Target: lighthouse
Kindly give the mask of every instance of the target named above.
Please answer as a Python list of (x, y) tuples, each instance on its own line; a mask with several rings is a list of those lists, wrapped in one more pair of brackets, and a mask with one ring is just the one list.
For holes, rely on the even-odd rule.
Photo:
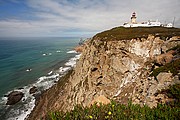
[(134, 12), (132, 13), (131, 22), (132, 24), (136, 23), (136, 13)]
[(148, 20), (150, 21), (138, 22), (137, 24), (136, 20), (137, 16), (136, 18), (136, 14), (137, 13), (133, 12), (131, 17), (131, 21), (130, 22), (126, 22), (121, 26), (129, 28), (127, 27), (158, 27), (162, 26), (167, 27), (173, 27), (172, 23), (167, 24), (163, 24), (157, 20), (156, 21)]

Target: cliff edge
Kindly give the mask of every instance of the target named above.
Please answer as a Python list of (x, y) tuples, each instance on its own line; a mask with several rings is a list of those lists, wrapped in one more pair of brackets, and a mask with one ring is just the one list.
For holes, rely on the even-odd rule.
[[(164, 103), (172, 100), (165, 95), (159, 91), (163, 90), (176, 83), (180, 83), (179, 78), (179, 50), (178, 46), (180, 45), (180, 29), (172, 28), (171, 29), (165, 28), (123, 28), (119, 27), (97, 34), (91, 39), (85, 43), (82, 54), (75, 67), (71, 72), (59, 81), (57, 85), (48, 90), (42, 95), (33, 111), (30, 115), (28, 119), (34, 119), (32, 120), (43, 118), (48, 112), (57, 110), (61, 110), (65, 111), (73, 109), (74, 105), (80, 104), (84, 106), (89, 106), (93, 100), (99, 96), (104, 96), (109, 99), (117, 101), (123, 104), (127, 104), (129, 100), (133, 103), (143, 105), (145, 104), (151, 107), (154, 107), (160, 102)], [(170, 70), (162, 71), (155, 75), (154, 70), (168, 64), (171, 64), (172, 62), (176, 63), (178, 67), (176, 72), (174, 73)], [(174, 49), (175, 46), (178, 49)]]

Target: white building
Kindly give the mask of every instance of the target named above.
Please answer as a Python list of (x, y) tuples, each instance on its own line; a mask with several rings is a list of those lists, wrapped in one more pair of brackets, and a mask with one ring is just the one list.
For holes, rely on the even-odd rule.
[(171, 23), (167, 23), (169, 24), (165, 24), (164, 27), (171, 28), (173, 27), (173, 24)]
[(166, 25), (160, 24), (162, 23), (157, 20), (155, 21), (150, 21), (150, 20), (145, 22), (137, 23), (136, 20), (137, 16), (136, 18), (136, 13), (134, 12), (131, 17), (131, 22), (127, 23), (125, 23), (124, 22), (123, 27), (161, 27), (159, 26), (170, 27), (168, 28), (173, 27), (172, 23), (170, 23)]

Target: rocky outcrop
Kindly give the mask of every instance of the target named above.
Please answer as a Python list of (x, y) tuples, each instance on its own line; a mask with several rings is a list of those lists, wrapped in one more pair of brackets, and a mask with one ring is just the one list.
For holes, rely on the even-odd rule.
[(15, 91), (11, 92), (8, 96), (7, 94), (8, 100), (6, 104), (7, 105), (13, 105), (17, 103), (21, 100), (24, 95), (22, 92), (18, 91)]
[[(103, 95), (109, 99), (113, 99), (122, 103), (125, 104), (131, 99), (133, 103), (142, 105), (146, 104), (152, 107), (157, 105), (158, 101), (154, 99), (154, 94), (159, 90), (160, 90), (164, 87), (168, 87), (169, 84), (165, 84), (165, 81), (158, 82), (154, 77), (149, 77), (156, 57), (162, 53), (162, 46), (165, 46), (166, 43), (158, 37), (150, 35), (147, 39), (143, 38), (139, 39), (126, 40), (106, 41), (101, 41), (101, 39), (96, 38), (86, 43), (85, 48), (80, 59), (77, 64), (75, 69), (69, 80), (70, 83), (67, 87), (67, 94), (64, 100), (57, 100), (64, 102), (63, 106), (61, 106), (64, 110), (68, 110), (72, 109), (77, 104), (81, 104), (85, 106), (89, 105), (96, 97)], [(59, 104), (58, 102), (54, 104)], [(162, 84), (164, 85), (162, 88)]]
[[(157, 77), (149, 76), (151, 74), (154, 64), (157, 59), (162, 53), (166, 53), (167, 50), (179, 44), (180, 44), (178, 36), (170, 38), (170, 41), (163, 40), (158, 37), (152, 36), (154, 35), (150, 35), (146, 38), (141, 38), (125, 40), (118, 40), (116, 39), (108, 41), (98, 37), (94, 37), (93, 39), (88, 41), (84, 44), (84, 48), (82, 54), (75, 67), (72, 73), (69, 77), (66, 83), (61, 91), (57, 86), (52, 89), (56, 90), (57, 88), (56, 95), (51, 95), (53, 99), (53, 103), (47, 103), (47, 109), (43, 110), (37, 114), (45, 113), (52, 110), (61, 110), (65, 111), (73, 109), (74, 105), (80, 104), (84, 106), (94, 103), (94, 100), (100, 96), (104, 96), (104, 98), (115, 100), (123, 104), (127, 104), (130, 99), (134, 104), (138, 104), (142, 105), (146, 104), (151, 107), (155, 106), (159, 103), (159, 99), (166, 101), (167, 97), (162, 94), (158, 94), (158, 91), (168, 87), (168, 86), (177, 82), (176, 77), (178, 76), (174, 76), (170, 73), (160, 73)], [(47, 95), (42, 99), (47, 99), (46, 102), (51, 98)], [(160, 58), (159, 64), (164, 64), (161, 59)], [(172, 60), (170, 56), (166, 63)], [(40, 105), (35, 107), (40, 109)], [(36, 120), (36, 117), (32, 118)], [(35, 112), (34, 116), (36, 116)]]
[[(102, 41), (97, 39), (89, 42), (86, 47), (83, 53), (81, 58), (77, 64), (74, 75), (71, 78), (71, 85), (69, 95), (69, 105), (67, 108), (76, 104), (82, 104), (85, 106), (93, 100), (97, 96), (103, 95), (111, 99), (114, 99), (122, 103), (126, 103), (132, 99), (133, 103), (144, 104), (150, 104), (151, 97), (155, 93), (151, 92), (155, 89), (153, 88), (161, 89), (159, 84), (153, 77), (149, 77), (155, 58), (162, 53), (161, 47), (166, 43), (158, 37), (150, 36), (146, 39), (142, 38), (143, 39), (138, 39), (115, 41)], [(151, 102), (155, 107), (156, 103), (155, 102)]]
[(79, 53), (81, 53), (83, 51), (84, 45), (81, 45), (76, 47), (75, 46), (74, 50)]
[(33, 93), (37, 92), (38, 88), (37, 90), (37, 87), (33, 86), (31, 89), (30, 87), (29, 94), (35, 94)]
[(156, 56), (155, 60), (157, 64), (162, 65), (164, 65), (171, 62), (173, 59), (174, 58), (173, 53), (175, 53), (175, 51), (169, 51), (169, 52)]

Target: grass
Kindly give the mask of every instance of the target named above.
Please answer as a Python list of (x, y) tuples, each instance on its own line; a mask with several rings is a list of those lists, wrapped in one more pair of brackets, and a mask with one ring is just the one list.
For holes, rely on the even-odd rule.
[(165, 40), (166, 39), (168, 39), (173, 36), (180, 35), (180, 29), (178, 28), (172, 28), (156, 27), (142, 28), (144, 27), (131, 28), (117, 27), (115, 28), (113, 28), (109, 30), (99, 33), (94, 36), (94, 40), (96, 38), (98, 38), (105, 41), (110, 40), (128, 40), (138, 38), (147, 38), (149, 34), (156, 35), (154, 36), (159, 36), (161, 38)]

